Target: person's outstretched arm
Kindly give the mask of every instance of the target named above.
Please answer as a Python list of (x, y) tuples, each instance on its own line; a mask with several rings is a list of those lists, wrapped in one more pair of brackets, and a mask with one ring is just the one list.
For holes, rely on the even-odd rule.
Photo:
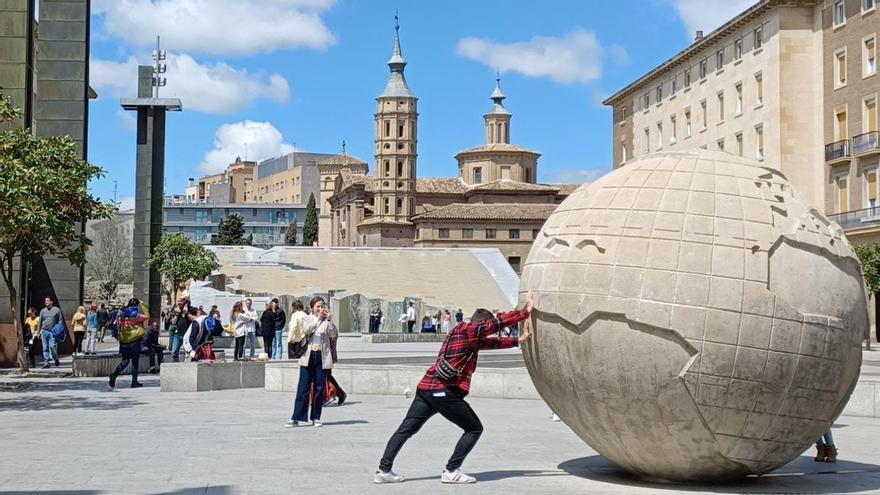
[(483, 323), (483, 327), (482, 336), (479, 344), (481, 349), (504, 349), (513, 347), (519, 343), (524, 343), (531, 337), (531, 333), (527, 330), (519, 337), (500, 337), (496, 338), (492, 336), (504, 328), (528, 319), (533, 308), (533, 296), (529, 292), (525, 306), (521, 309), (503, 313), (494, 318)]

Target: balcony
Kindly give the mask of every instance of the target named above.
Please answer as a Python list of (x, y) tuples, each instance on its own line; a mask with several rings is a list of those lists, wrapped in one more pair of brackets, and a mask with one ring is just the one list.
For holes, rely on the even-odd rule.
[(852, 144), (853, 154), (856, 156), (869, 153), (876, 153), (880, 152), (880, 132), (876, 131), (871, 131), (852, 137)]
[(875, 206), (863, 209), (850, 211), (831, 215), (828, 218), (835, 222), (846, 231), (868, 227), (880, 227), (880, 207)]
[(846, 158), (850, 156), (849, 140), (842, 140), (825, 145), (825, 161), (830, 162)]

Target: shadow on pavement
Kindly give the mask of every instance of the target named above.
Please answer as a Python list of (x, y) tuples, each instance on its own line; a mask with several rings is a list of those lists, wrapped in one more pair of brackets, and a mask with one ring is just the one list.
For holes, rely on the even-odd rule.
[[(16, 393), (39, 392), (79, 391), (100, 392), (110, 391), (107, 378), (83, 378), (65, 377), (67, 378), (43, 379), (17, 379), (0, 381), (0, 392), (12, 392)], [(138, 380), (146, 387), (159, 387), (160, 383), (157, 375), (141, 375)], [(131, 380), (131, 375), (121, 375), (117, 382), (117, 388), (128, 388)]]
[(369, 421), (363, 420), (343, 420), (341, 421), (323, 422), (323, 426), (339, 426), (350, 425), (365, 424), (369, 424)]
[[(206, 495), (224, 495), (232, 492), (231, 486), (203, 486), (199, 487), (187, 488), (169, 491), (156, 492), (151, 495), (193, 495), (197, 494)], [(111, 493), (110, 491), (98, 490), (46, 490), (12, 491), (0, 491), (0, 495), (105, 495)]]
[(811, 456), (801, 456), (778, 470), (759, 476), (749, 476), (739, 482), (730, 482), (715, 484), (700, 484), (649, 482), (632, 475), (601, 456), (596, 455), (562, 462), (558, 468), (572, 475), (596, 481), (634, 487), (683, 491), (709, 491), (717, 493), (849, 493), (875, 490), (880, 489), (880, 466), (838, 459), (838, 463), (815, 463)]
[[(34, 411), (79, 409), (92, 410), (118, 410), (148, 404), (130, 397), (107, 398), (110, 400), (97, 400), (93, 398), (78, 397), (64, 395), (51, 397), (41, 396), (23, 396), (11, 398), (0, 396), (0, 412), (7, 411)], [(1, 491), (0, 495), (5, 495)]]

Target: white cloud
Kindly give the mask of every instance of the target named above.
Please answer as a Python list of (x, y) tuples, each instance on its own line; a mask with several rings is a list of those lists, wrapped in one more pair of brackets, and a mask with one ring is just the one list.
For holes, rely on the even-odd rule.
[(103, 17), (104, 30), (109, 35), (123, 40), (134, 47), (153, 47), (157, 33), (162, 36), (163, 45), (177, 51), (232, 55), (244, 55), (296, 48), (326, 50), (336, 40), (321, 18), (321, 14), (333, 6), (336, 0), (262, 0), (255, 2), (236, 0), (95, 0), (91, 12)]
[(610, 171), (609, 169), (596, 168), (594, 169), (566, 169), (554, 170), (549, 173), (547, 178), (547, 182), (553, 184), (578, 184), (591, 183), (604, 175)]
[(620, 65), (627, 65), (631, 62), (627, 51), (624, 46), (618, 45), (612, 45), (609, 49), (609, 54), (610, 58), (615, 64)]
[[(190, 109), (215, 114), (231, 113), (246, 107), (254, 100), (264, 98), (279, 102), (286, 102), (291, 95), (287, 80), (279, 74), (272, 74), (267, 78), (260, 74), (253, 74), (244, 69), (238, 69), (222, 62), (201, 64), (186, 54), (169, 53), (167, 61), (167, 86), (160, 90), (160, 96), (181, 98), (184, 110)], [(92, 59), (90, 67), (90, 83), (100, 93), (106, 93), (115, 97), (134, 97), (137, 91), (137, 65), (151, 62), (130, 56), (125, 62)]]
[(118, 211), (127, 211), (135, 209), (135, 196), (124, 196), (119, 199)]
[(753, 0), (667, 0), (672, 2), (677, 13), (686, 27), (688, 36), (693, 36), (697, 30), (702, 30), (706, 34), (721, 26), (725, 22), (744, 11), (756, 2)]
[(601, 76), (602, 49), (594, 33), (580, 28), (560, 37), (536, 36), (525, 42), (499, 43), (485, 38), (470, 37), (461, 39), (458, 43), (457, 50), (459, 55), (475, 60), (502, 71), (516, 71), (528, 77), (549, 77), (555, 81), (563, 84), (586, 83), (596, 80)]
[(281, 132), (268, 122), (258, 122), (246, 120), (241, 122), (222, 125), (215, 133), (214, 148), (206, 153), (200, 166), (201, 171), (207, 174), (219, 173), (223, 170), (238, 157), (244, 158), (245, 152), (245, 144), (247, 144), (247, 160), (257, 161), (293, 152), (295, 147), (284, 142)]
[(122, 109), (120, 109), (115, 112), (114, 116), (118, 125), (124, 130), (128, 132), (132, 132), (136, 131), (137, 126), (137, 122), (135, 117), (134, 112), (127, 111)]

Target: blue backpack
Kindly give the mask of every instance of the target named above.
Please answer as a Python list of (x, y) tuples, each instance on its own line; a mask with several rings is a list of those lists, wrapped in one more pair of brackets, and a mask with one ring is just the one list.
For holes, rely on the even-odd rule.
[(67, 335), (66, 328), (63, 321), (60, 321), (52, 327), (51, 332), (56, 342), (61, 343), (65, 342)]
[(204, 323), (205, 330), (212, 336), (218, 336), (222, 335), (223, 330), (220, 324), (214, 317), (209, 315), (205, 318)]

